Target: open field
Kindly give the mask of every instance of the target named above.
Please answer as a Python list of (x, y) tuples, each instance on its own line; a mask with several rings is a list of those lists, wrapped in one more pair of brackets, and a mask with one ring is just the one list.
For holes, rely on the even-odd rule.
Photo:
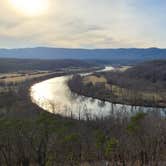
[(13, 89), (14, 90), (16, 90), (19, 85), (25, 82), (45, 77), (61, 75), (71, 74), (85, 72), (93, 71), (101, 69), (101, 67), (97, 67), (93, 66), (92, 67), (86, 68), (82, 67), (78, 67), (62, 68), (53, 71), (37, 70), (31, 70), (14, 72), (0, 73), (0, 93), (3, 93)]
[(131, 67), (130, 66), (124, 67), (116, 68), (112, 71), (107, 71), (99, 73), (95, 73), (91, 75), (87, 76), (79, 77), (74, 77), (69, 83), (69, 85), (72, 90), (85, 96), (92, 97), (100, 99), (104, 101), (109, 101), (113, 103), (118, 103), (136, 106), (149, 106), (166, 107), (166, 81), (165, 83), (166, 75), (165, 71), (166, 67), (166, 61), (154, 61), (145, 63)]
[(108, 81), (103, 77), (97, 77), (93, 75), (89, 75), (91, 76), (84, 77), (83, 81), (85, 85), (86, 84), (91, 83), (94, 85), (97, 83), (105, 83)]
[(165, 95), (166, 97), (166, 92), (162, 92), (158, 93), (154, 92), (138, 91), (134, 91), (130, 89), (124, 88), (121, 87), (117, 85), (113, 85), (109, 84), (104, 76), (100, 76), (100, 77), (94, 75), (90, 75), (83, 78), (83, 84), (86, 86), (91, 85), (95, 86), (99, 88), (104, 88), (104, 91), (107, 91), (103, 97), (106, 99), (104, 100), (112, 101), (112, 96), (115, 96), (116, 100), (120, 102), (120, 101), (124, 100), (128, 103), (126, 104), (130, 104), (131, 100), (133, 103), (136, 100), (140, 101), (138, 100), (150, 102), (156, 101), (155, 102), (160, 104), (162, 106), (166, 106), (165, 102), (163, 101), (166, 101)]
[(5, 73), (1, 74), (0, 75), (0, 93), (5, 92), (12, 89), (16, 89), (17, 85), (18, 85), (26, 81), (42, 77), (47, 76), (51, 74), (53, 74), (53, 72), (39, 71), (41, 72), (31, 71), (26, 71), (28, 72), (9, 73), (3, 74)]
[(17, 83), (22, 82), (26, 80), (31, 79), (38, 77), (44, 76), (50, 74), (50, 72), (42, 72), (44, 71), (38, 72), (33, 72), (32, 70), (32, 72), (16, 73), (4, 74), (0, 74), (0, 82), (11, 83)]

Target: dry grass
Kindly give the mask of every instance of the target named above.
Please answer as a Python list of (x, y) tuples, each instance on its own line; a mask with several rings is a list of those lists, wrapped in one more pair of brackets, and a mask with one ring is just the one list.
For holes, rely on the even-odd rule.
[(99, 77), (92, 75), (91, 75), (89, 76), (84, 77), (83, 82), (85, 84), (92, 83), (94, 85), (97, 83), (107, 83), (106, 77), (105, 79), (103, 76)]
[[(155, 102), (160, 104), (161, 106), (165, 106), (166, 96), (165, 98), (166, 94), (163, 92), (164, 93), (160, 93), (142, 91), (134, 91), (130, 89), (122, 88), (116, 85), (114, 85), (108, 84), (106, 78), (103, 76), (98, 77), (94, 75), (90, 75), (83, 78), (83, 83), (85, 84), (92, 83), (94, 86), (101, 83), (103, 84), (106, 90), (108, 90), (109, 93), (110, 91), (110, 96), (114, 95), (115, 96), (120, 100), (126, 99), (124, 100), (128, 101), (139, 100), (143, 101), (152, 102), (152, 104), (155, 100)], [(107, 96), (108, 98), (110, 97), (108, 96)]]
[[(5, 93), (9, 91), (10, 89), (15, 90), (18, 84), (22, 83), (27, 80), (32, 80), (32, 79), (41, 77), (46, 76), (53, 73), (49, 72), (42, 71), (44, 72), (36, 72), (30, 71), (32, 72), (27, 71), (29, 72), (19, 73), (14, 73), (0, 74), (0, 84), (1, 82), (0, 89), (0, 93)], [(4, 86), (4, 84), (6, 85), (8, 86)]]
[(32, 79), (48, 75), (49, 74), (51, 73), (48, 72), (28, 72), (23, 74), (21, 73), (14, 73), (0, 74), (0, 82), (11, 83), (18, 83), (23, 82), (23, 81)]

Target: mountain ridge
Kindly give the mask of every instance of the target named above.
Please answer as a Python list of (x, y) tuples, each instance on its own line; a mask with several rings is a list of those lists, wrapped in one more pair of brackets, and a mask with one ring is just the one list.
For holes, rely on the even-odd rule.
[(72, 48), (66, 48), (46, 47), (36, 47), (32, 48), (22, 48), (6, 49), (4, 48), (0, 49), (0, 58), (11, 58), (32, 59), (89, 59), (110, 60), (115, 60), (122, 59), (127, 60), (149, 60), (162, 59), (166, 59), (166, 49), (162, 48), (153, 48), (155, 47), (149, 48), (120, 48), (96, 49)]

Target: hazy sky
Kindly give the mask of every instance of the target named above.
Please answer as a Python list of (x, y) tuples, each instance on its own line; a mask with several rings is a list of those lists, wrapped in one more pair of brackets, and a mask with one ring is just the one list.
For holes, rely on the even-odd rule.
[[(13, 0), (0, 0), (0, 47), (3, 48), (26, 47), (45, 46), (66, 47), (99, 48), (107, 48), (130, 47), (166, 47), (166, 0), (41, 0), (41, 3), (48, 3), (48, 7), (39, 12), (33, 13), (29, 13), (20, 7), (25, 7), (28, 5), (16, 7), (11, 1)], [(23, 0), (28, 1), (30, 8), (34, 6), (35, 0)]]

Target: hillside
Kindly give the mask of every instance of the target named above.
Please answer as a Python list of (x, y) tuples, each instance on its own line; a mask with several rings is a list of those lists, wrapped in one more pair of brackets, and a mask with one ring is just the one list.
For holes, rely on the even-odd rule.
[(115, 84), (125, 88), (130, 88), (138, 90), (153, 90), (157, 88), (160, 90), (164, 88), (166, 84), (166, 60), (159, 60), (155, 61), (145, 62), (137, 65), (123, 72), (108, 72), (102, 73), (107, 79), (110, 84)]
[(52, 71), (64, 68), (89, 68), (94, 66), (94, 64), (79, 60), (68, 60), (70, 59), (62, 60), (48, 60), (26, 59), (14, 59), (0, 58), (0, 73), (7, 72), (14, 72), (26, 70), (52, 70)]
[(124, 73), (125, 76), (135, 79), (142, 79), (152, 81), (150, 82), (166, 81), (166, 60), (157, 60), (159, 61), (154, 61), (143, 63), (132, 68), (130, 68), (126, 71)]
[(131, 49), (76, 49), (58, 48), (38, 47), (36, 48), (32, 48), (12, 49), (0, 49), (0, 57), (11, 58), (19, 58), (40, 59), (84, 59), (103, 60), (124, 60), (122, 61), (130, 60), (143, 61), (157, 59), (166, 59), (166, 49), (153, 48), (143, 49), (129, 48)]

